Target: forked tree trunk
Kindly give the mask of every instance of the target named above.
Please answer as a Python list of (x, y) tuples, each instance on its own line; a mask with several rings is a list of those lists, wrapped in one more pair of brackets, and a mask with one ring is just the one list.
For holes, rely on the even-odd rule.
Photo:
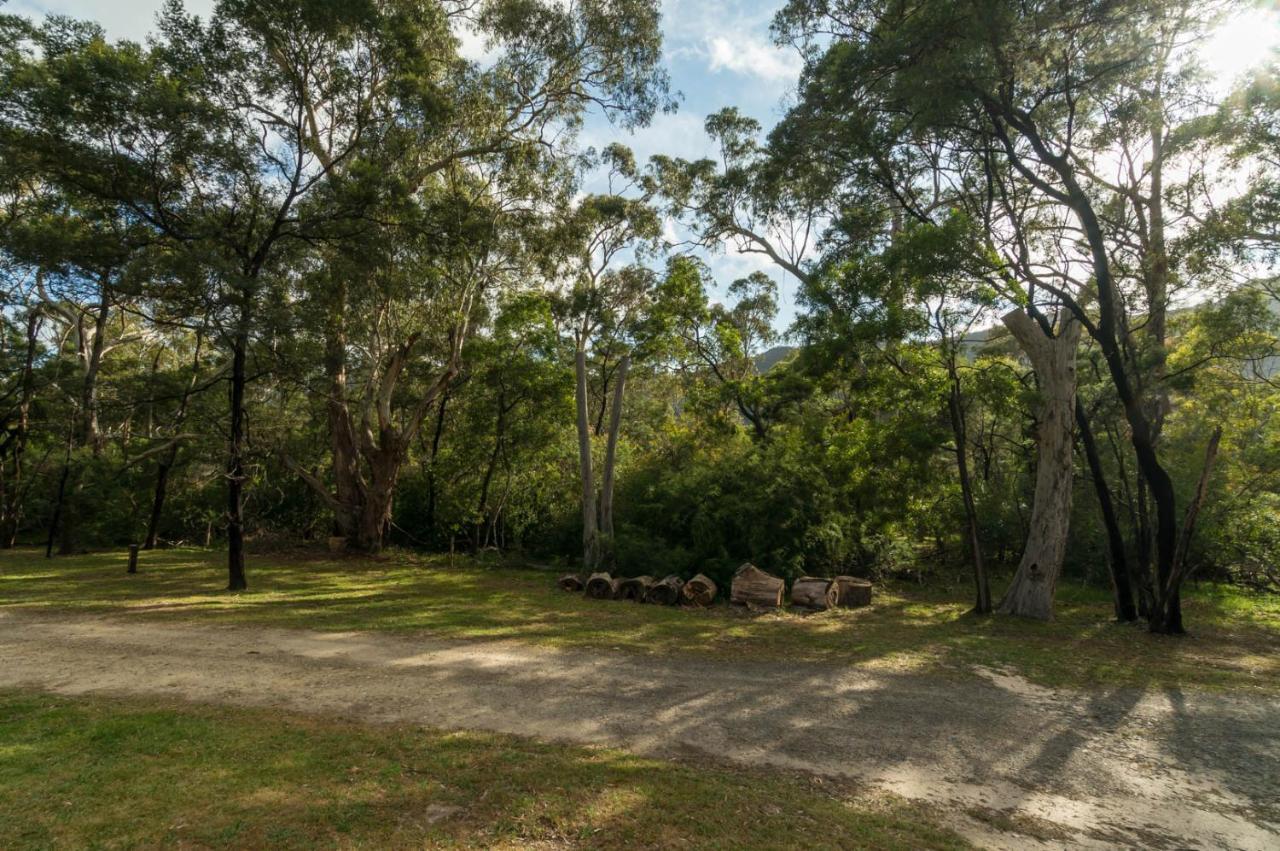
[[(153, 550), (158, 540), (158, 531), (167, 495), (167, 484), (169, 476), (176, 462), (180, 446), (175, 442), (172, 448), (166, 452), (158, 465), (151, 512), (146, 535), (142, 549)], [(196, 387), (202, 346), (202, 337), (197, 335), (192, 364), (192, 375), (181, 397), (174, 423), (175, 433), (179, 431), (185, 423), (190, 399)]]
[(1205, 458), (1196, 489), (1186, 511), (1175, 554), (1172, 571), (1168, 579), (1156, 589), (1155, 608), (1149, 624), (1151, 631), (1159, 633), (1178, 634), (1185, 632), (1181, 619), (1180, 588), (1188, 573), (1188, 555), (1197, 519), (1207, 493), (1209, 479), (1219, 450), (1223, 429), (1219, 425), (1214, 431), (1206, 448)]
[(107, 298), (107, 286), (105, 279), (101, 284), (101, 301), (94, 312), (92, 329), (85, 329), (85, 314), (80, 314), (77, 319), (78, 358), (80, 362), (82, 377), (69, 466), (63, 489), (59, 549), (60, 554), (71, 554), (77, 550), (82, 516), (85, 512), (84, 497), (86, 463), (80, 456), (85, 449), (95, 458), (101, 454), (102, 446), (98, 416), (99, 398), (97, 382), (105, 350), (106, 331), (110, 313), (110, 305)]
[(588, 412), (586, 361), (585, 350), (579, 345), (575, 357), (577, 425), (581, 492), (581, 513), (583, 529), (583, 565), (589, 572), (599, 565), (599, 547), (598, 522), (595, 494)]
[(1139, 617), (1135, 603), (1124, 540), (1110, 491), (1107, 485), (1099, 451), (1089, 419), (1081, 402), (1077, 396), (1075, 407), (1076, 420), (1082, 445), (1091, 473), (1108, 541), (1109, 565), (1112, 582), (1114, 608), (1117, 619), (1123, 622), (1132, 622)]
[(1041, 395), (1038, 416), (1036, 483), (1028, 539), (1016, 574), (998, 609), (999, 613), (1045, 620), (1052, 619), (1054, 594), (1065, 554), (1071, 507), (1073, 463), (1072, 455), (1076, 381), (1075, 363), (1081, 328), (1078, 322), (1064, 311), (1064, 319), (1056, 337), (1049, 338), (1030, 316), (1018, 308), (1002, 319), (1028, 356), (1039, 382)]

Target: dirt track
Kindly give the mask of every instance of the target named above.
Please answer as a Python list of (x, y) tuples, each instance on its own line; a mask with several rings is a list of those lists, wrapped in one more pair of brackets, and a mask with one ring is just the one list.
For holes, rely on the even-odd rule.
[[(607, 652), (560, 651), (501, 643), (463, 643), (365, 633), (335, 633), (0, 612), (0, 687), (28, 686), (65, 694), (155, 695), (337, 715), (376, 722), (414, 722), (441, 728), (489, 730), (568, 742), (608, 744), (651, 755), (697, 757), (691, 748), (674, 744), (684, 731), (714, 758), (856, 778), (906, 796), (927, 800), (955, 813), (980, 809), (1032, 817), (1060, 828), (1062, 838), (1041, 845), (1280, 849), (1280, 701), (1270, 698), (1123, 689), (1091, 693), (1043, 689), (991, 671), (981, 679), (878, 673), (826, 665), (677, 658), (661, 660)], [(958, 814), (957, 821), (982, 843), (1027, 847), (1029, 839), (975, 831), (977, 823)]]

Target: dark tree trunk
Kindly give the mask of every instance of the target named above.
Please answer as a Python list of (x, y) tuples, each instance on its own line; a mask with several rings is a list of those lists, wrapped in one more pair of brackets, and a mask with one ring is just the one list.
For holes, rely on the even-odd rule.
[(176, 458), (177, 451), (176, 446), (169, 454), (165, 461), (158, 464), (151, 512), (149, 518), (147, 532), (142, 549), (151, 550), (155, 548), (157, 542), (159, 526), (167, 493), (167, 481), (172, 467)]
[[(151, 512), (146, 535), (143, 546), (143, 550), (153, 550), (157, 544), (159, 528), (167, 495), (167, 484), (169, 476), (176, 463), (179, 450), (179, 446), (176, 442), (158, 465)], [(192, 375), (185, 388), (174, 420), (174, 433), (180, 431), (186, 420), (190, 399), (196, 387), (202, 347), (202, 337), (197, 335), (192, 364)]]
[(980, 614), (986, 614), (992, 611), (991, 595), (980, 543), (978, 521), (967, 458), (967, 441), (961, 392), (956, 366), (953, 359), (948, 364), (951, 387), (949, 395), (949, 413), (956, 449), (957, 466), (966, 518), (967, 541), (973, 565), (975, 585), (975, 603), (973, 611)]
[(230, 383), (230, 414), (229, 451), (227, 467), (227, 490), (228, 590), (237, 591), (248, 589), (245, 571), (244, 540), (243, 494), (245, 478), (244, 454), (245, 448), (245, 394), (247, 382), (247, 351), (249, 338), (248, 329), (251, 311), (246, 291), (233, 347), (232, 369)]
[(1087, 415), (1082, 403), (1076, 398), (1075, 415), (1082, 447), (1088, 463), (1108, 541), (1109, 563), (1112, 582), (1115, 613), (1118, 621), (1131, 622), (1137, 619), (1138, 615), (1134, 599), (1124, 540), (1110, 491), (1107, 485), (1098, 447)]
[(66, 461), (63, 466), (56, 494), (53, 513), (50, 522), (46, 547), (46, 558), (51, 558), (54, 545), (62, 518), (64, 500), (67, 482), (70, 471), (70, 462)]
[(26, 345), (20, 382), (20, 394), (16, 412), (17, 416), (10, 438), (11, 474), (5, 478), (3, 468), (0, 473), (4, 486), (3, 495), (0, 499), (0, 548), (8, 549), (14, 546), (21, 521), (24, 486), (24, 463), (29, 433), (29, 419), (31, 402), (34, 395), (34, 375), (33, 366), (42, 318), (38, 309), (32, 309), (27, 318)]
[[(1068, 305), (1098, 344), (1125, 414), (1139, 470), (1148, 485), (1155, 507), (1156, 585), (1165, 587), (1172, 579), (1178, 530), (1175, 487), (1156, 450), (1153, 425), (1126, 369), (1126, 361), (1117, 335), (1122, 301), (1113, 277), (1106, 238), (1091, 199), (1078, 180), (1075, 165), (1070, 156), (1051, 152), (1031, 117), (1012, 108), (1005, 102), (989, 100), (984, 104), (996, 120), (996, 128), (1010, 157), (1031, 180), (1067, 206), (1080, 223), (1089, 251), (1097, 297), (1098, 321), (1093, 325), (1078, 302)], [(1020, 132), (1029, 144), (1037, 159), (1056, 174), (1061, 186), (1056, 188), (1026, 169), (1022, 156), (1004, 131), (1006, 123)], [(1178, 623), (1175, 633), (1181, 630), (1177, 588), (1172, 588), (1169, 597), (1169, 616), (1152, 627), (1163, 630), (1165, 624)]]

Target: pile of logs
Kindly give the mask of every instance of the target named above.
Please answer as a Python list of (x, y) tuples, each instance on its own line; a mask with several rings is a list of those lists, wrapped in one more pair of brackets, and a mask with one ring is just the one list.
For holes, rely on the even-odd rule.
[[(673, 574), (656, 581), (653, 576), (615, 577), (606, 572), (595, 572), (584, 580), (581, 574), (565, 574), (556, 582), (562, 590), (584, 593), (587, 598), (609, 600), (628, 600), (659, 605), (681, 604), (692, 607), (707, 607), (713, 603), (719, 590), (715, 582), (701, 573), (686, 581)], [(793, 582), (790, 597), (792, 605), (814, 611), (843, 607), (849, 608), (870, 605), (873, 586), (870, 581), (849, 576), (838, 576), (833, 579), (803, 576)], [(768, 573), (749, 563), (743, 563), (733, 575), (729, 596), (731, 602), (756, 610), (781, 608), (787, 588), (783, 579)]]

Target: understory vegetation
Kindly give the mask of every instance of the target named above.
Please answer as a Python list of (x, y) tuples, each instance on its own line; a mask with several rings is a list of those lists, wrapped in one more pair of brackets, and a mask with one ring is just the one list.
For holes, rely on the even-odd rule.
[[(715, 158), (696, 161), (581, 144), (583, 122), (606, 114), (622, 135), (679, 106), (663, 66), (660, 4), (651, 0), (428, 2), (401, 0), (220, 0), (205, 19), (167, 3), (148, 42), (111, 41), (93, 22), (0, 14), (0, 546), (42, 547), (46, 568), (26, 551), (2, 561), (5, 601), (112, 607), (191, 597), (179, 610), (282, 619), (311, 626), (388, 625), (585, 643), (598, 617), (633, 623), (632, 644), (753, 642), (783, 631), (776, 623), (642, 609), (591, 615), (530, 587), (542, 577), (393, 565), (372, 617), (340, 601), (379, 569), (355, 560), (316, 566), (245, 555), (299, 540), (356, 553), (485, 554), (625, 575), (706, 574), (723, 586), (745, 560), (781, 577), (860, 575), (885, 584), (876, 612), (785, 623), (795, 641), (852, 660), (891, 651), (938, 660), (1003, 659), (1050, 679), (1159, 677), (1209, 683), (1275, 672), (1243, 648), (1228, 670), (1106, 623), (1140, 621), (1155, 634), (1272, 635), (1280, 556), (1280, 403), (1277, 289), (1280, 90), (1275, 59), (1228, 85), (1204, 72), (1195, 47), (1243, 5), (1180, 0), (1060, 3), (788, 1), (773, 24), (778, 44), (799, 50), (804, 69), (780, 122), (769, 131), (731, 106), (705, 119)], [(263, 589), (252, 603), (212, 596), (203, 554), (155, 557), (127, 590), (75, 554), (130, 545), (216, 547), (226, 560), (226, 590)], [(1041, 632), (961, 617), (966, 610), (1059, 621)], [(760, 262), (739, 280), (717, 280), (714, 257), (725, 250)], [(473, 624), (451, 626), (452, 583), (472, 583)], [(335, 605), (302, 606), (309, 582)], [(483, 59), (463, 53), (462, 35), (483, 41)]]

